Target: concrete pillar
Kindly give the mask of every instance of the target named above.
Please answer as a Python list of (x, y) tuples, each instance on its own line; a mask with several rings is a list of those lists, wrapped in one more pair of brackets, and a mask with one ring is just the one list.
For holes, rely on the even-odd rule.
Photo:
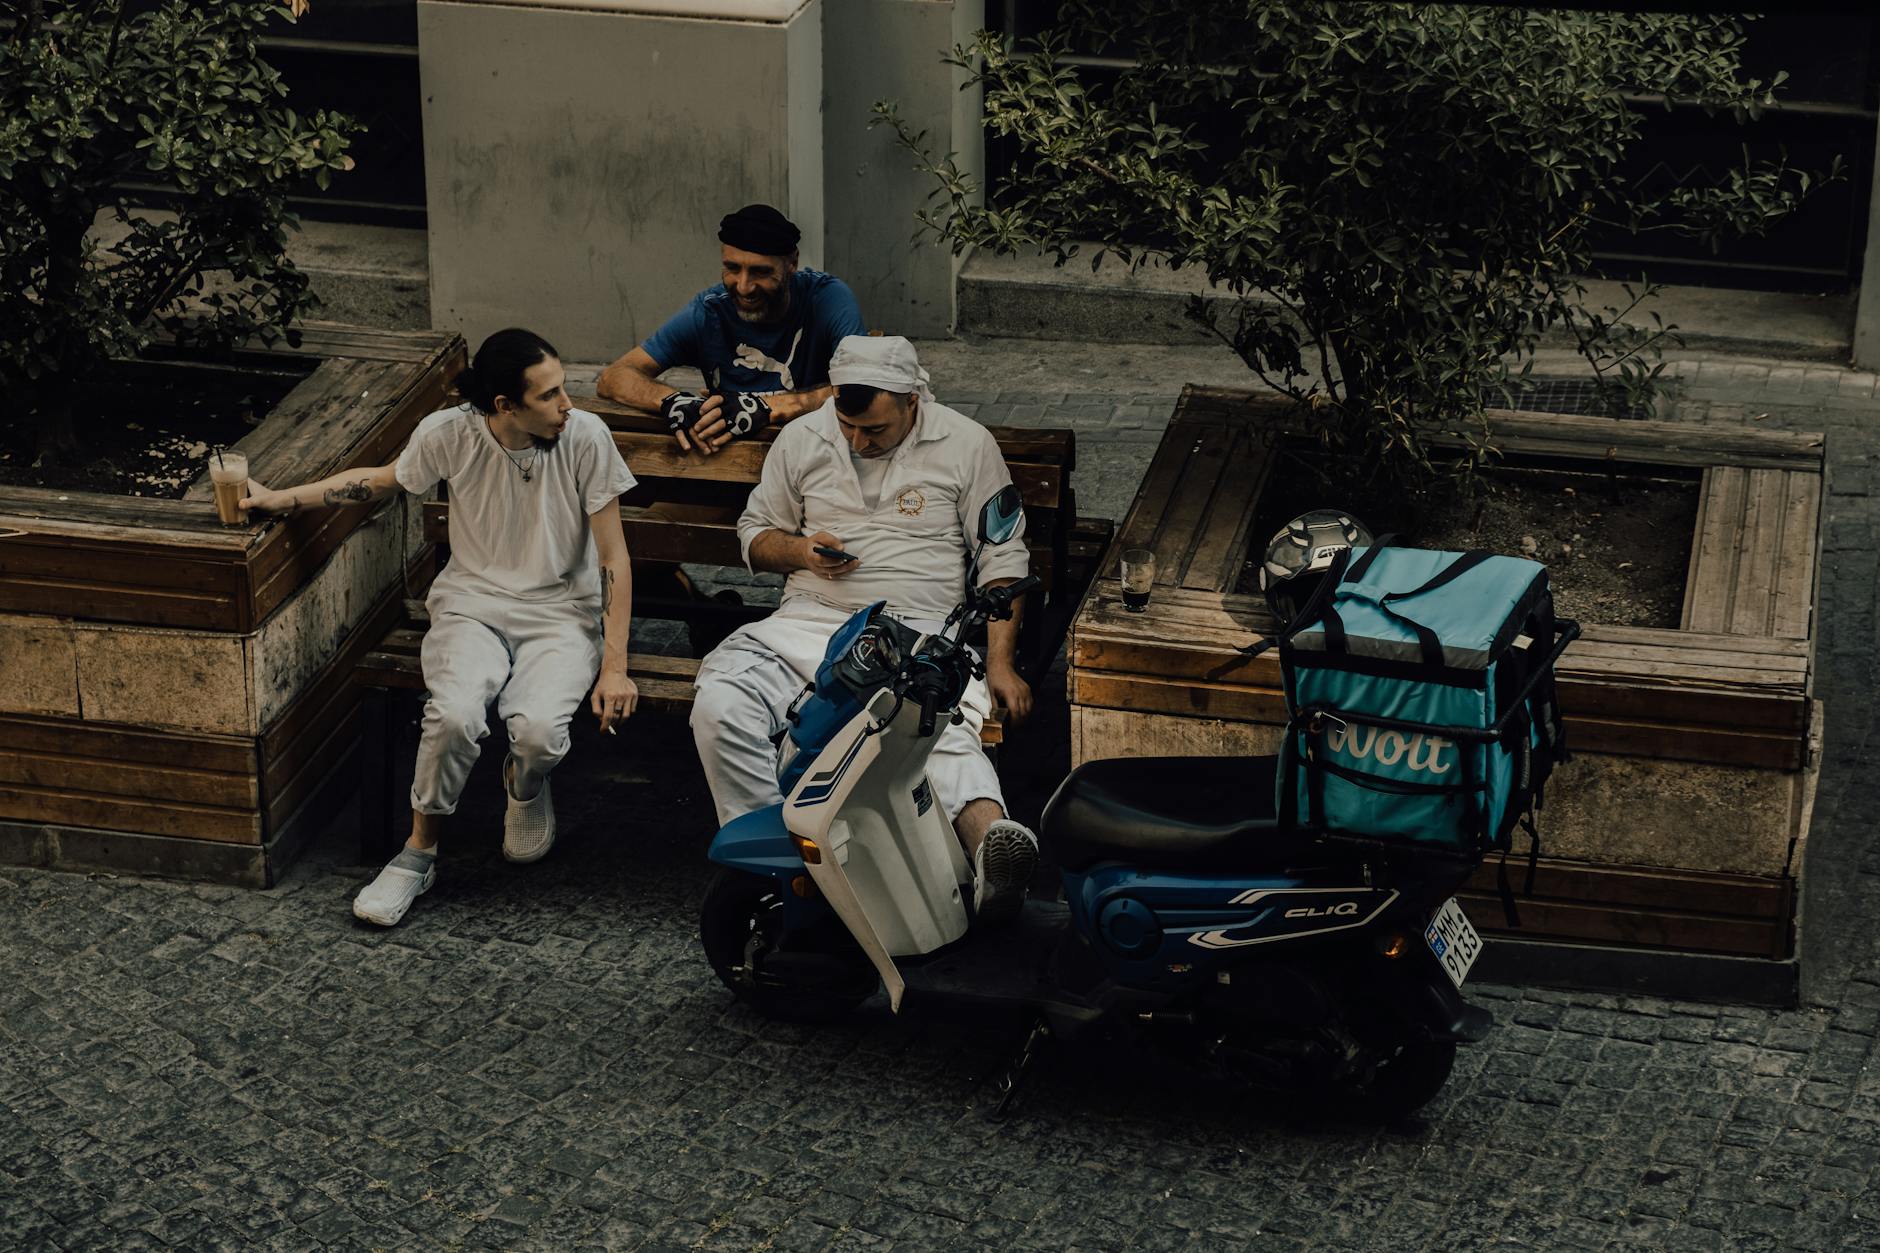
[(1864, 370), (1880, 370), (1880, 136), (1877, 136), (1873, 175), (1873, 193), (1870, 199), (1869, 224), (1860, 276), (1852, 350), (1853, 364)]
[(868, 128), (872, 105), (881, 98), (896, 101), (903, 118), (941, 155), (953, 150), (959, 165), (981, 179), (984, 167), (980, 91), (960, 91), (966, 75), (940, 60), (954, 45), (965, 42), (985, 24), (985, 0), (825, 0), (825, 199), (828, 269), (849, 283), (871, 328), (912, 336), (946, 335), (954, 325), (956, 280), (963, 259), (930, 242), (913, 243), (917, 211), (926, 206), (934, 184), (914, 172), (911, 158), (887, 127)]
[(609, 360), (644, 337), (718, 276), (717, 223), (723, 213), (759, 200), (781, 207), (803, 229), (803, 263), (824, 269), (823, 0), (646, 0), (642, 2), (418, 0), (429, 232), (432, 324), (462, 332), (474, 347), (491, 330), (518, 323), (544, 334), (571, 360)]

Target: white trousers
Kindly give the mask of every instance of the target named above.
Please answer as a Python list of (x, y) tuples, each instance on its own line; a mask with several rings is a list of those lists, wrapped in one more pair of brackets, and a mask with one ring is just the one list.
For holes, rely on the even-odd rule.
[[(778, 750), (772, 739), (787, 724), (784, 714), (806, 684), (796, 669), (767, 645), (740, 632), (719, 646), (701, 663), (690, 722), (721, 826), (743, 815), (781, 802), (776, 769)], [(948, 724), (940, 733), (927, 765), (927, 774), (949, 819), (954, 821), (969, 802), (985, 797), (1005, 806), (998, 777), (980, 742), (980, 730), (989, 701), (982, 681), (974, 681), (980, 700), (970, 691), (959, 725)]]
[(450, 608), (433, 605), (431, 625), (424, 637), (420, 662), (428, 690), (411, 794), (412, 809), (425, 814), (452, 814), (488, 729), (488, 708), (495, 701), (518, 767), (510, 786), (518, 796), (531, 797), (568, 751), (570, 720), (592, 688), (601, 660), (601, 636), (593, 609), (584, 605), (501, 602), (480, 598), (472, 605), (453, 601)]

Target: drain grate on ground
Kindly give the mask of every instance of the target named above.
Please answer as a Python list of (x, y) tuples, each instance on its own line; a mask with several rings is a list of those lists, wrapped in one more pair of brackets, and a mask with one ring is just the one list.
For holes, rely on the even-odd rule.
[[(1510, 380), (1511, 407), (1519, 410), (1625, 419), (1648, 419), (1654, 416), (1653, 405), (1628, 403), (1623, 395), (1603, 397), (1599, 384), (1592, 379), (1539, 376)], [(1675, 380), (1662, 380), (1661, 402), (1672, 398)]]

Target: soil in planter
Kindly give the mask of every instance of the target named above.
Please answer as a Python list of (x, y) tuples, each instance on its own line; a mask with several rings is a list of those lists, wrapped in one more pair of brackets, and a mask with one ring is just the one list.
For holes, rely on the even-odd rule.
[[(1541, 561), (1548, 566), (1558, 613), (1587, 623), (1674, 629), (1679, 627), (1699, 493), (1698, 479), (1641, 472), (1610, 474), (1503, 464), (1483, 472), (1481, 490), (1471, 499), (1458, 494), (1441, 500), (1428, 514), (1400, 531), (1401, 542), (1427, 548), (1449, 550), (1481, 549)], [(1282, 461), (1263, 500), (1250, 539), (1250, 557), (1235, 590), (1258, 594), (1257, 563), (1267, 541), (1289, 518), (1333, 499), (1311, 485), (1309, 475), (1284, 473)], [(1376, 521), (1360, 504), (1342, 505), (1381, 530), (1399, 526), (1386, 516)]]
[(269, 362), (265, 365), (241, 366), (179, 362), (123, 362), (102, 378), (79, 384), (72, 417), (83, 443), (83, 459), (75, 465), (35, 466), (33, 453), (0, 442), (0, 484), (176, 499), (204, 472), (205, 460), (216, 448), (232, 446), (258, 424), (318, 362)]

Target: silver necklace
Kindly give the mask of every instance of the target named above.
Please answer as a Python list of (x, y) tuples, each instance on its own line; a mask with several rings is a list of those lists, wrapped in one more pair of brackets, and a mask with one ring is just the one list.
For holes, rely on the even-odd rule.
[(524, 483), (532, 481), (532, 473), (534, 465), (540, 454), (540, 447), (532, 448), (527, 462), (519, 460), (505, 447), (499, 441), (499, 446), (508, 460), (518, 469)]
[(541, 452), (540, 444), (531, 447), (527, 461), (518, 460), (496, 435), (492, 425), (489, 430), (493, 440), (504, 455), (518, 470), (524, 483), (532, 481), (533, 468)]

